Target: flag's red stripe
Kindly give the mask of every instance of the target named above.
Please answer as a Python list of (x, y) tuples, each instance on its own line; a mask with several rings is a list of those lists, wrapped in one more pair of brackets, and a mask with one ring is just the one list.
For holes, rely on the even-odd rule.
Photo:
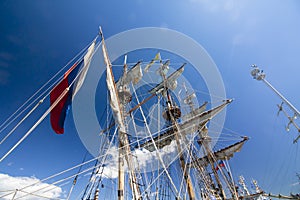
[[(64, 112), (67, 112), (65, 111), (66, 101), (67, 103), (69, 93), (66, 93), (66, 94), (53, 109), (51, 112), (50, 117), (50, 121), (53, 129), (56, 133), (60, 134), (64, 133), (63, 123), (64, 119), (64, 116), (62, 120), (62, 116), (66, 115), (65, 114)], [(68, 86), (68, 79), (66, 76), (59, 84), (55, 86), (55, 88), (51, 91), (50, 96), (50, 101), (51, 105), (54, 103)]]
[[(68, 107), (69, 106), (71, 102), (72, 88), (70, 88), (70, 89), (62, 98), (58, 103), (53, 109), (50, 114), (50, 119), (51, 125), (54, 131), (58, 134), (63, 134), (64, 132), (64, 123)], [(72, 82), (75, 78), (77, 74), (78, 69), (76, 68), (78, 64), (78, 62), (77, 61), (64, 75), (64, 77), (62, 81), (57, 85), (53, 89), (50, 94), (50, 105), (54, 105), (53, 104), (65, 90), (68, 86), (69, 87)]]

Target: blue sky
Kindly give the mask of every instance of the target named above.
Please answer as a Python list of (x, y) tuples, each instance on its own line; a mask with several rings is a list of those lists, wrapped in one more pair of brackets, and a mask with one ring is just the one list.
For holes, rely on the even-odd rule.
[[(218, 67), (225, 85), (227, 96), (236, 100), (228, 107), (225, 127), (235, 131), (242, 135), (248, 135), (251, 139), (230, 163), (235, 176), (242, 175), (249, 181), (253, 178), (258, 180), (261, 187), (268, 192), (283, 193), (296, 192), (300, 190), (300, 185), (293, 185), (297, 180), (295, 176), (296, 172), (300, 173), (299, 144), (291, 144), (298, 132), (293, 128), (286, 134), (284, 127), (288, 121), (281, 115), (277, 117), (277, 105), (281, 101), (268, 87), (250, 77), (250, 65), (255, 63), (266, 72), (268, 80), (292, 102), (296, 107), (300, 108), (298, 89), (299, 85), (298, 76), (300, 59), (299, 55), (300, 49), (300, 2), (295, 0), (281, 1), (252, 1), (248, 0), (238, 1), (230, 0), (221, 2), (204, 0), (172, 1), (149, 1), (137, 0), (128, 2), (122, 1), (56, 1), (45, 0), (13, 1), (3, 0), (0, 4), (0, 22), (1, 26), (0, 37), (0, 99), (1, 105), (0, 122), (4, 121), (11, 114), (74, 56), (94, 38), (100, 24), (103, 28), (106, 38), (129, 29), (141, 27), (166, 27), (183, 33), (194, 39), (206, 49)], [(86, 150), (77, 135), (71, 115), (66, 120), (66, 135), (56, 135), (50, 128), (49, 117), (18, 148), (0, 164), (0, 173), (8, 174), (12, 176), (34, 176), (42, 178), (81, 162)], [(2, 148), (6, 148), (20, 137), (16, 134), (8, 146), (1, 146), (0, 153), (5, 153)], [(21, 126), (18, 132), (26, 131), (33, 121)], [(69, 162), (63, 162), (67, 158)]]

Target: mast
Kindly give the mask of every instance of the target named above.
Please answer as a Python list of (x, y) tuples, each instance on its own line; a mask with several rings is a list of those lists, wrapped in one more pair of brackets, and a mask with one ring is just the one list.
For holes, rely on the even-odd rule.
[[(289, 129), (289, 125), (292, 124), (293, 124), (298, 131), (300, 133), (300, 129), (299, 126), (293, 121), (298, 117), (300, 117), (300, 112), (296, 109), (298, 108), (294, 107), (292, 103), (291, 103), (277, 90), (265, 79), (266, 75), (263, 71), (264, 70), (260, 70), (257, 65), (252, 65), (253, 70), (251, 72), (251, 76), (252, 74), (253, 78), (264, 83), (281, 98), (282, 102), (283, 103), (279, 106), (278, 104), (279, 109), (279, 113), (280, 111), (284, 111), (285, 116), (289, 119), (289, 122), (286, 128), (287, 132)], [(287, 115), (287, 113), (283, 110), (282, 106), (284, 102), (291, 110), (294, 114), (294, 116), (292, 117)], [(293, 143), (297, 143), (297, 142), (300, 137), (300, 135), (299, 133), (298, 136), (297, 137), (293, 142)]]
[[(175, 139), (178, 152), (180, 154), (179, 158), (180, 164), (183, 174), (184, 179), (186, 183), (188, 193), (189, 197), (190, 200), (195, 200), (195, 194), (194, 190), (188, 170), (182, 150), (180, 142), (180, 137), (185, 137), (179, 134), (181, 129), (180, 128), (176, 120), (181, 116), (181, 112), (179, 108), (174, 104), (170, 95), (168, 85), (170, 85), (171, 84), (167, 82), (166, 75), (170, 61), (169, 60), (164, 64), (163, 64), (159, 70), (159, 72), (163, 79), (164, 89), (163, 87), (163, 92), (166, 94), (167, 106), (166, 110), (163, 115), (166, 120), (170, 122), (172, 127), (174, 126), (176, 130), (174, 131), (175, 135)], [(182, 71), (185, 64), (184, 63), (181, 67)], [(176, 85), (177, 83), (175, 83), (176, 80), (174, 82)]]
[[(129, 184), (131, 189), (133, 193), (133, 199), (136, 200), (141, 199), (141, 195), (133, 165), (132, 153), (131, 153), (129, 141), (127, 133), (125, 132), (120, 131), (119, 134), (119, 168), (121, 180), (119, 180), (119, 184), (124, 188), (124, 156), (129, 170)], [(118, 93), (120, 102), (120, 106), (122, 110), (122, 113), (126, 113), (125, 106), (130, 100), (131, 99), (131, 95), (128, 88), (126, 84), (120, 83), (120, 85), (118, 88)], [(126, 63), (127, 59), (127, 55), (125, 55), (124, 64), (124, 72), (122, 78), (126, 79), (127, 75), (127, 65)], [(125, 122), (125, 117), (126, 116), (122, 115), (122, 121)]]
[[(113, 111), (114, 118), (118, 126), (119, 144), (119, 153), (118, 164), (119, 162), (118, 171), (118, 200), (124, 200), (125, 183), (124, 160), (124, 156), (127, 163), (129, 171), (130, 186), (133, 193), (133, 199), (136, 200), (141, 199), (141, 196), (134, 170), (132, 164), (132, 157), (125, 125), (124, 122), (124, 106), (128, 99), (128, 92), (125, 86), (120, 89), (119, 93), (124, 97), (120, 100), (119, 96), (112, 71), (112, 65), (109, 59), (102, 31), (100, 26), (100, 34), (102, 37), (102, 47), (104, 58), (107, 68), (107, 86), (109, 90), (110, 94), (110, 105)], [(126, 75), (127, 66), (125, 62), (124, 67), (124, 75)]]

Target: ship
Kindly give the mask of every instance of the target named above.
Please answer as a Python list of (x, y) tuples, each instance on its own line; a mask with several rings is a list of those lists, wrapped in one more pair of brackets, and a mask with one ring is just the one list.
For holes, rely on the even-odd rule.
[[(99, 120), (102, 128), (99, 132), (100, 145), (98, 155), (75, 166), (43, 179), (37, 182), (46, 182), (56, 177), (61, 177), (50, 185), (58, 185), (69, 181), (69, 190), (64, 198), (58, 197), (53, 199), (79, 199), (85, 200), (112, 199), (122, 200), (127, 199), (141, 200), (146, 199), (174, 199), (233, 200), (244, 199), (248, 200), (269, 199), (268, 194), (259, 187), (257, 181), (251, 180), (255, 189), (249, 190), (242, 175), (236, 181), (228, 161), (240, 151), (249, 138), (243, 135), (235, 135), (235, 142), (231, 144), (221, 144), (225, 141), (217, 139), (227, 137), (222, 135), (217, 135), (209, 130), (211, 120), (232, 103), (233, 99), (223, 99), (218, 106), (211, 107), (207, 101), (201, 102), (197, 93), (183, 81), (182, 77), (187, 63), (182, 63), (177, 66), (168, 59), (162, 59), (159, 51), (150, 62), (137, 61), (132, 63), (127, 63), (127, 55), (124, 55), (124, 61), (117, 74), (110, 59), (101, 28), (99, 34), (81, 54), (70, 62), (70, 67), (59, 82), (53, 87), (50, 93), (50, 105), (48, 109), (29, 131), (8, 151), (2, 156), (1, 161), (11, 154), (16, 147), (20, 145), (41, 121), (50, 114), (51, 124), (54, 131), (61, 135), (64, 131), (63, 124), (73, 97), (81, 88), (91, 62), (94, 58), (96, 49), (101, 49), (105, 65), (106, 75), (105, 79), (107, 95), (102, 95), (107, 104), (103, 104), (104, 109)], [(37, 183), (33, 183), (11, 191), (1, 192), (0, 199), (20, 199), (32, 196), (48, 199), (44, 194), (52, 188), (50, 187), (32, 189)], [(84, 188), (78, 189), (77, 185), (81, 176), (89, 177)], [(44, 101), (39, 101), (20, 122), (21, 123)], [(77, 198), (71, 195), (76, 190), (82, 191)], [(1, 144), (7, 139), (14, 129), (2, 139)], [(149, 80), (156, 80), (155, 84)]]

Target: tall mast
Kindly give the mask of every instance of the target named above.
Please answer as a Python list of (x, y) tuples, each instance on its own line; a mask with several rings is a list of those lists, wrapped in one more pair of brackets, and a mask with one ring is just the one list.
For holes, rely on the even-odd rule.
[(174, 126), (176, 130), (174, 131), (175, 135), (175, 139), (178, 152), (180, 154), (179, 157), (180, 165), (183, 173), (183, 177), (185, 181), (190, 200), (195, 200), (195, 194), (194, 190), (189, 173), (189, 170), (186, 164), (183, 152), (180, 143), (180, 138), (183, 139), (185, 138), (181, 138), (179, 126), (176, 120), (181, 116), (181, 112), (180, 110), (174, 103), (169, 92), (168, 84), (166, 78), (166, 74), (168, 70), (169, 61), (168, 61), (163, 65), (162, 64), (161, 69), (159, 69), (159, 72), (162, 77), (164, 81), (164, 92), (166, 95), (167, 105), (164, 117), (165, 117), (166, 120), (171, 122), (172, 123), (172, 127)]
[[(141, 199), (141, 194), (140, 189), (138, 185), (137, 178), (134, 169), (132, 155), (130, 148), (129, 140), (128, 137), (127, 133), (120, 132), (119, 134), (119, 138), (120, 150), (122, 154), (121, 156), (125, 156), (125, 158), (129, 171), (129, 182), (131, 189), (133, 193), (133, 200), (137, 200)], [(129, 99), (131, 99), (131, 95), (128, 88), (126, 84), (121, 84), (121, 85), (118, 89), (118, 93), (121, 100), (120, 103), (121, 108), (124, 114), (125, 112), (126, 114), (125, 105), (127, 104)], [(124, 67), (123, 78), (126, 79), (127, 73), (127, 63), (126, 65), (127, 59), (127, 55), (125, 55), (124, 63)], [(125, 117), (123, 114), (122, 117), (123, 122), (125, 122)]]
[[(108, 89), (110, 93), (110, 105), (112, 109), (114, 118), (118, 126), (119, 144), (119, 156), (118, 161), (119, 165), (118, 170), (118, 200), (124, 200), (125, 179), (124, 164), (124, 156), (127, 163), (129, 171), (130, 181), (130, 185), (133, 195), (133, 199), (136, 200), (141, 199), (141, 196), (137, 181), (133, 167), (132, 157), (129, 144), (128, 138), (124, 121), (124, 106), (127, 99), (127, 92), (123, 89), (126, 87), (122, 87), (122, 91), (119, 91), (123, 98), (120, 100), (119, 96), (112, 71), (112, 65), (109, 59), (102, 31), (100, 26), (100, 34), (102, 37), (102, 48), (107, 70), (107, 76), (106, 80)], [(126, 75), (126, 69), (127, 67), (125, 62), (124, 67), (124, 72)]]
[[(264, 70), (260, 70), (257, 65), (252, 65), (253, 70), (251, 72), (251, 76), (252, 74), (253, 78), (264, 83), (281, 98), (283, 103), (282, 103), (279, 107), (279, 111), (284, 111), (282, 107), (283, 104), (284, 103), (289, 107), (294, 114), (294, 116), (288, 116), (288, 115), (285, 111), (284, 113), (285, 115), (289, 120), (288, 126), (286, 128), (288, 132), (289, 128), (289, 124), (293, 124), (298, 131), (299, 134), (300, 132), (300, 128), (299, 127), (294, 121), (297, 117), (300, 117), (300, 113), (297, 109), (296, 107), (295, 107), (277, 90), (265, 79), (266, 75), (263, 71)], [(297, 142), (300, 137), (300, 133), (294, 141), (294, 143), (298, 143)]]

